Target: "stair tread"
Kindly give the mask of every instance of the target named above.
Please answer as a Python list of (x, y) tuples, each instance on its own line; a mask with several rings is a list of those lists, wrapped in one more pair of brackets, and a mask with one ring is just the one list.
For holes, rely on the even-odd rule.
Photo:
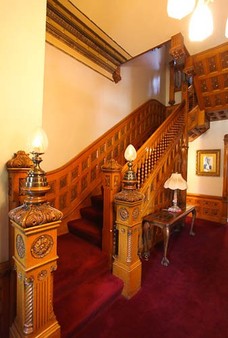
[(97, 225), (101, 227), (102, 227), (103, 219), (103, 210), (95, 207), (93, 206), (88, 206), (80, 209), (80, 212), (81, 216), (89, 220), (91, 220), (97, 222)]
[(109, 266), (109, 261), (108, 256), (97, 247), (78, 237), (70, 233), (58, 237), (58, 267), (54, 275), (54, 311), (61, 327), (61, 338), (73, 337), (83, 326), (100, 311), (117, 299), (121, 294), (123, 287), (123, 281), (110, 273)]
[[(59, 258), (57, 262), (57, 270), (54, 276), (55, 286), (55, 290), (56, 298), (58, 298), (64, 294), (64, 286), (69, 290), (71, 289), (72, 285), (79, 284), (86, 280), (88, 281), (96, 277), (100, 273), (104, 273), (109, 271), (108, 262), (108, 256), (103, 252), (97, 246), (93, 245), (86, 241), (74, 235), (75, 234), (67, 233), (69, 234), (62, 235), (58, 237), (58, 252)], [(63, 249), (67, 247), (67, 251)]]
[(101, 246), (101, 244), (102, 228), (97, 226), (97, 224), (91, 220), (86, 220), (88, 219), (80, 218), (82, 219), (73, 220), (68, 222), (68, 228), (70, 232), (82, 238), (86, 239), (96, 245)]
[(101, 209), (102, 211), (103, 209), (103, 195), (101, 194), (99, 195), (95, 195), (91, 196), (91, 201), (92, 205)]
[(84, 327), (88, 321), (92, 318), (99, 312), (117, 299), (121, 294), (123, 286), (123, 282), (118, 278), (112, 275), (107, 273), (92, 281), (83, 283), (83, 287), (81, 287), (74, 289), (74, 292), (69, 293), (64, 299), (54, 304), (56, 317), (60, 323), (61, 327), (61, 338), (70, 337)]

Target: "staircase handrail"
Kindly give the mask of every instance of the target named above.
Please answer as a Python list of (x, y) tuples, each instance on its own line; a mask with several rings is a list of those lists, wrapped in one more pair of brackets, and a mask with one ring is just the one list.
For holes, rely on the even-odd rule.
[[(125, 149), (129, 143), (134, 143), (138, 149), (143, 143), (157, 128), (166, 119), (166, 107), (157, 100), (152, 99), (143, 104), (105, 133), (66, 164), (56, 169), (46, 173), (48, 182), (51, 188), (47, 195), (47, 199), (53, 207), (63, 212), (63, 219), (58, 233), (60, 234), (68, 232), (67, 223), (70, 219), (80, 218), (79, 208), (89, 203), (89, 199), (92, 194), (101, 192), (101, 183), (102, 179), (101, 170), (102, 165), (112, 158), (122, 165), (125, 163), (123, 155)], [(10, 193), (18, 200), (9, 199), (9, 208), (10, 210), (18, 205), (22, 204), (24, 197), (21, 191), (18, 191), (23, 184), (24, 174), (22, 179), (18, 172), (16, 176), (12, 165), (8, 170), (11, 177), (11, 188), (17, 190)], [(15, 177), (16, 182), (13, 181)]]
[[(186, 178), (187, 147), (186, 104), (184, 99), (166, 119), (163, 123), (140, 148), (137, 152), (137, 157), (133, 165), (133, 169), (136, 173), (137, 179), (137, 187), (145, 196), (143, 210), (143, 216), (168, 206), (171, 201), (170, 191), (164, 190), (164, 183), (170, 176), (172, 172), (179, 172)], [(125, 164), (122, 170), (122, 175), (127, 169), (127, 164)]]

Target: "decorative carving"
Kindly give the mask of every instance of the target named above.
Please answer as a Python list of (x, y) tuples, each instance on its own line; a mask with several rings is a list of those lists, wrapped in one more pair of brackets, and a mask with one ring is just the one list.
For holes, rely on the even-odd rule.
[(132, 213), (132, 216), (135, 221), (138, 217), (140, 212), (140, 211), (138, 207), (134, 208), (134, 209)]
[(31, 253), (34, 258), (38, 258), (39, 259), (44, 257), (49, 254), (54, 244), (53, 239), (50, 235), (41, 235), (43, 236), (39, 236), (33, 243), (31, 247)]
[(216, 62), (216, 58), (217, 57), (213, 56), (209, 58), (208, 57), (209, 71), (211, 72), (215, 72), (217, 69)]
[(91, 182), (92, 182), (96, 179), (97, 173), (97, 166), (96, 166), (92, 168), (91, 171)]
[(122, 167), (117, 161), (112, 158), (103, 165), (102, 166), (102, 170), (105, 171), (119, 171), (123, 168)]
[(40, 271), (37, 277), (38, 281), (42, 281), (47, 278), (47, 270), (43, 270), (41, 271)]
[(7, 162), (6, 166), (8, 167), (6, 168), (29, 168), (33, 167), (33, 163), (31, 159), (28, 154), (24, 151), (21, 150), (16, 153), (14, 153), (13, 158)]
[(220, 54), (220, 55), (222, 67), (222, 69), (227, 69), (228, 67), (228, 51), (226, 51)]
[(59, 198), (59, 205), (61, 210), (64, 210), (66, 208), (67, 204), (67, 192), (64, 192), (66, 193), (60, 195)]
[(115, 71), (114, 71), (112, 76), (115, 83), (118, 83), (121, 79), (120, 71), (120, 67), (117, 67)]
[(33, 310), (34, 306), (33, 301), (34, 296), (33, 293), (33, 278), (25, 278), (24, 284), (25, 286), (25, 319), (24, 328), (23, 330), (26, 335), (31, 334), (33, 331)]
[(82, 192), (87, 188), (88, 184), (88, 175), (87, 174), (83, 176), (81, 180), (81, 192)]
[(12, 220), (24, 228), (26, 228), (36, 226), (42, 224), (49, 223), (57, 221), (61, 219), (63, 214), (58, 210), (52, 207), (47, 203), (43, 203), (45, 204), (31, 205), (27, 204), (23, 204), (23, 205), (10, 211), (9, 214), (10, 219)]
[(78, 194), (78, 185), (77, 184), (73, 186), (71, 190), (71, 202), (77, 198)]
[(197, 96), (198, 103), (201, 110), (205, 109), (203, 110), (208, 114), (215, 112), (211, 121), (216, 121), (221, 119), (219, 114), (215, 111), (219, 106), (224, 110), (228, 108), (228, 100), (226, 100), (227, 95), (228, 81), (228, 45), (227, 43), (201, 53), (192, 56), (194, 65), (196, 72), (194, 79), (194, 85)]
[(17, 234), (16, 239), (16, 248), (18, 255), (20, 258), (24, 258), (25, 254), (25, 246), (24, 241), (21, 235), (19, 234)]
[(182, 34), (180, 33), (177, 34), (171, 37), (171, 47), (169, 51), (170, 55), (172, 56), (174, 60), (180, 60), (184, 61), (185, 59), (189, 54), (184, 44), (184, 39)]
[(56, 47), (62, 50), (86, 65), (113, 81), (117, 82), (121, 79), (118, 70), (119, 66), (131, 58), (130, 54), (125, 51), (101, 30), (80, 11), (69, 1), (55, 0), (48, 0), (47, 5), (46, 34), (47, 41)]
[(72, 180), (73, 180), (78, 177), (79, 171), (79, 166), (76, 166), (72, 171), (71, 176), (72, 174)]
[(129, 229), (128, 227), (127, 238), (127, 256), (126, 261), (127, 263), (131, 263), (132, 259), (132, 229)]
[(66, 175), (60, 178), (60, 189), (61, 189), (67, 186), (67, 175)]
[(219, 89), (219, 84), (218, 77), (213, 77), (212, 79), (211, 77), (211, 82), (213, 90), (215, 90)]
[(119, 214), (121, 219), (125, 221), (129, 218), (129, 213), (127, 209), (122, 207), (122, 208), (119, 209)]
[(128, 202), (132, 202), (136, 201), (143, 200), (144, 196), (142, 193), (136, 190), (124, 190), (123, 188), (123, 190), (115, 195), (115, 200), (120, 200)]
[(204, 81), (201, 81), (201, 91), (203, 92), (207, 92), (208, 90), (206, 80), (202, 80)]

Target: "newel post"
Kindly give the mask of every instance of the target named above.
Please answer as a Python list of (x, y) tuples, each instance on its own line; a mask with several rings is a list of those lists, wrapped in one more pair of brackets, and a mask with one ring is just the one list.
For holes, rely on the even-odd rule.
[(122, 166), (117, 163), (114, 159), (112, 159), (106, 163), (102, 166), (103, 178), (103, 218), (102, 241), (102, 251), (106, 252), (109, 256), (110, 268), (112, 267), (112, 258), (114, 253), (115, 247), (115, 241), (114, 230), (115, 220), (114, 201), (114, 197), (116, 193), (120, 190), (121, 186), (121, 172)]
[(34, 168), (29, 171), (24, 188), (23, 189), (26, 196), (23, 205), (11, 210), (9, 213), (11, 224), (14, 229), (14, 254), (13, 258), (16, 271), (16, 289), (17, 293), (16, 306), (16, 317), (10, 329), (10, 337), (14, 337), (18, 338), (25, 337), (60, 337), (60, 327), (53, 312), (53, 273), (57, 267), (57, 229), (61, 221), (62, 213), (58, 210), (50, 206), (45, 197), (46, 192), (50, 189), (44, 172), (40, 167), (41, 158), (40, 157), (41, 153), (33, 153), (33, 158)]
[(115, 258), (113, 265), (113, 274), (115, 275), (124, 281), (124, 286), (122, 294), (127, 298), (130, 298), (137, 293), (141, 286), (141, 280), (142, 264), (139, 258), (139, 247), (142, 223), (142, 218), (141, 207), (144, 195), (136, 189), (136, 182), (137, 182), (135, 174), (132, 169), (132, 161), (135, 157), (133, 159), (125, 157), (128, 161), (128, 170), (125, 175), (123, 181), (123, 189), (115, 195), (116, 217), (116, 221), (118, 232), (118, 254)]

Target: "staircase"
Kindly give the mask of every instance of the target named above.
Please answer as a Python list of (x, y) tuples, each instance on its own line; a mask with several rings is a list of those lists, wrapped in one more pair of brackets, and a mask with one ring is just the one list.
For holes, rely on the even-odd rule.
[(101, 248), (102, 244), (102, 237), (103, 215), (103, 199), (102, 195), (96, 195), (91, 197), (91, 206), (81, 208), (80, 210), (81, 218), (74, 220), (68, 222), (68, 226), (69, 232), (81, 238), (85, 239)]
[[(110, 272), (110, 254), (101, 250), (102, 243), (101, 234), (104, 238), (104, 228), (110, 235), (114, 222), (108, 217), (103, 228), (103, 212), (110, 212), (114, 201), (105, 193), (101, 196), (93, 192), (101, 192), (102, 180), (101, 167), (111, 159), (113, 159), (122, 165), (126, 162), (123, 158), (124, 150), (130, 142), (138, 149), (134, 169), (137, 174), (137, 188), (141, 190), (145, 197), (142, 208), (144, 215), (165, 207), (170, 199), (164, 188), (164, 181), (175, 171), (185, 173), (186, 167), (186, 130), (187, 126), (184, 102), (178, 107), (166, 119), (167, 113), (165, 107), (157, 101), (151, 100), (129, 116), (66, 165), (46, 174), (51, 189), (47, 196), (48, 201), (55, 207), (63, 212), (64, 216), (59, 230), (58, 243), (58, 267), (54, 274), (54, 312), (61, 327), (61, 338), (76, 338), (85, 325), (99, 312), (120, 297), (124, 283)], [(21, 186), (19, 183), (27, 174), (25, 170), (18, 169), (17, 171), (12, 163), (9, 172), (11, 184), (11, 192), (9, 198), (9, 210), (23, 203), (23, 196), (19, 191)], [(121, 181), (115, 179), (115, 183), (121, 190)], [(92, 196), (90, 206), (86, 206), (89, 196)], [(103, 199), (106, 206), (103, 211)], [(126, 172), (125, 167), (122, 172)]]
[(101, 195), (91, 197), (91, 206), (80, 209), (81, 219), (73, 220), (68, 223), (69, 233), (58, 237), (58, 253), (59, 257), (57, 270), (54, 277), (54, 311), (58, 321), (61, 326), (61, 338), (76, 337), (86, 324), (99, 312), (100, 312), (117, 299), (121, 294), (124, 283), (110, 272), (108, 255), (101, 251), (102, 220), (103, 216), (103, 199)]

